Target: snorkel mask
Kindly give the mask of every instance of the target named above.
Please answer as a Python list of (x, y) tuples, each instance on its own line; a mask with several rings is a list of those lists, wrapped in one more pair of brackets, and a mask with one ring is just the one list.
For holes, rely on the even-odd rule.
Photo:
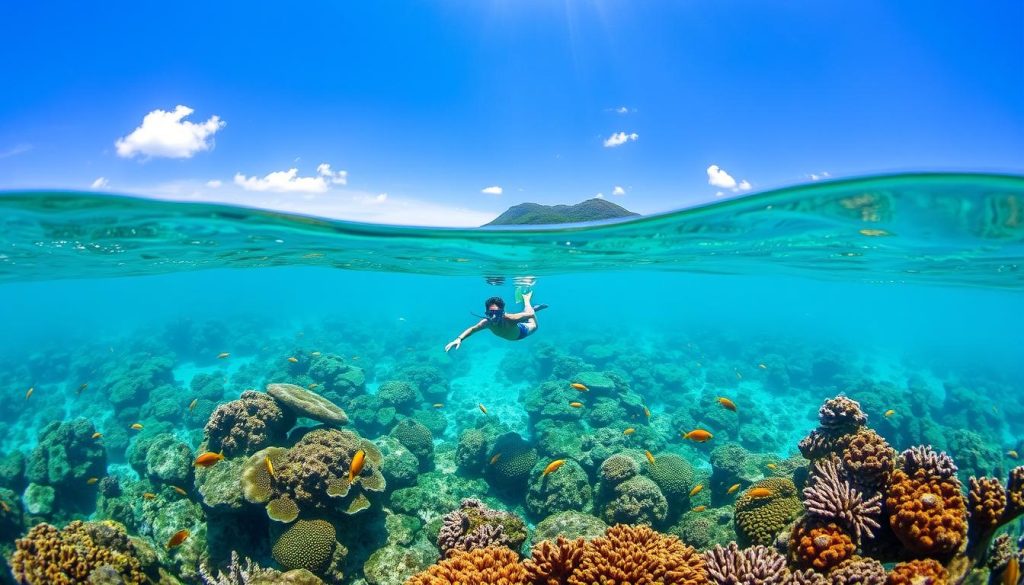
[(500, 322), (503, 319), (505, 312), (503, 309), (489, 309), (485, 311), (486, 319), (492, 324)]

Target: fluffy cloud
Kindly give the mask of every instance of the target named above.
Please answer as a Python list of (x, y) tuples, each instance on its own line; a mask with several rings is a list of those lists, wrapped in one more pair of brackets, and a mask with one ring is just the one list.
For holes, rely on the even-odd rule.
[(495, 195), (495, 196), (503, 194), (503, 188), (499, 186), (490, 186), (481, 190), (481, 193), (491, 195)]
[(619, 132), (617, 133), (613, 133), (609, 138), (605, 139), (603, 143), (604, 147), (608, 148), (620, 146), (630, 141), (635, 141), (639, 138), (637, 133), (628, 134), (625, 132)]
[(129, 158), (139, 155), (147, 157), (190, 158), (196, 153), (212, 148), (214, 134), (226, 125), (217, 115), (211, 116), (207, 121), (197, 124), (184, 119), (195, 111), (185, 105), (178, 105), (173, 112), (158, 109), (146, 114), (141, 125), (125, 137), (119, 138), (115, 143), (118, 156)]
[(109, 181), (103, 176), (99, 177), (91, 183), (91, 189), (97, 190), (98, 189), (103, 189), (109, 186)]
[(317, 168), (317, 173), (333, 184), (347, 185), (347, 171), (343, 170), (335, 172), (333, 171), (328, 163), (321, 163)]
[(826, 171), (823, 171), (819, 173), (812, 173), (805, 176), (813, 181), (817, 181), (831, 177), (830, 173)]
[(612, 191), (612, 195), (616, 195), (619, 196), (625, 195), (626, 192), (624, 188), (616, 185), (613, 189)]
[(299, 177), (297, 168), (292, 168), (286, 171), (280, 171), (272, 172), (262, 178), (256, 177), (247, 177), (240, 173), (236, 173), (233, 183), (249, 191), (295, 193), (306, 193), (313, 194), (326, 192), (332, 184), (346, 185), (347, 181), (347, 171), (333, 171), (328, 163), (321, 163), (317, 168), (317, 176), (305, 177)]
[(723, 169), (716, 165), (712, 164), (706, 170), (708, 177), (708, 183), (713, 186), (723, 189), (729, 189), (736, 192), (751, 190), (752, 186), (746, 179), (739, 182)]
[(605, 198), (603, 193), (602, 192), (598, 192), (595, 196), (595, 198), (599, 199), (603, 199)]
[(215, 189), (221, 187), (223, 183), (219, 180), (211, 180), (206, 182), (206, 186)]

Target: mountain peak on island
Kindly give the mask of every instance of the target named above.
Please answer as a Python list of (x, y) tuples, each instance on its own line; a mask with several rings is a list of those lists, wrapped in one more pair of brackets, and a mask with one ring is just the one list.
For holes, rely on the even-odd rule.
[(636, 216), (640, 215), (604, 199), (593, 198), (574, 205), (545, 205), (534, 203), (522, 203), (511, 207), (485, 226), (514, 225), (531, 225), (587, 222)]

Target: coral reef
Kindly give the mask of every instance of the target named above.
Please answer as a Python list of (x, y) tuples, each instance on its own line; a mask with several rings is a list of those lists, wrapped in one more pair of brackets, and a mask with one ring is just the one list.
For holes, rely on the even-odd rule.
[(250, 455), (259, 450), (282, 442), (287, 432), (295, 424), (295, 417), (290, 411), (286, 411), (272, 398), (266, 394), (254, 391), (245, 391), (239, 399), (222, 404), (214, 410), (204, 429), (207, 450), (224, 454), (226, 458), (241, 455)]
[(543, 474), (545, 462), (539, 462), (532, 471), (525, 498), (525, 506), (528, 513), (535, 518), (541, 519), (558, 512), (566, 511), (591, 512), (593, 507), (593, 495), (587, 474), (576, 461), (569, 459), (555, 473)]
[(656, 483), (644, 476), (636, 476), (615, 485), (612, 497), (603, 503), (601, 511), (603, 519), (610, 524), (624, 523), (629, 524), (646, 523), (644, 524), (658, 525), (666, 519), (668, 512), (668, 502)]
[(708, 582), (703, 559), (693, 548), (687, 546), (674, 537), (662, 535), (645, 526), (616, 525), (608, 529), (605, 535), (587, 542), (577, 567), (567, 581), (568, 585), (589, 585), (596, 582), (605, 585), (622, 585), (644, 583), (660, 583), (677, 585), (700, 585)]
[(526, 527), (520, 518), (510, 513), (492, 509), (475, 499), (466, 499), (461, 502), (459, 509), (445, 515), (437, 539), (437, 545), (443, 557), (449, 557), (456, 551), (465, 551), (493, 546), (502, 546), (518, 550), (526, 539)]
[(94, 574), (113, 571), (123, 584), (132, 585), (147, 583), (147, 577), (123, 526), (107, 521), (97, 523), (74, 521), (61, 530), (46, 523), (35, 525), (26, 536), (16, 541), (16, 549), (10, 560), (13, 575), (18, 582), (27, 585), (67, 585), (90, 582)]
[(580, 564), (585, 547), (583, 538), (568, 540), (561, 535), (555, 540), (545, 540), (533, 547), (530, 558), (524, 561), (523, 565), (526, 572), (526, 581), (535, 585), (561, 585), (565, 584)]
[(397, 440), (411, 452), (419, 461), (421, 468), (428, 468), (432, 460), (434, 451), (433, 437), (431, 431), (424, 425), (414, 419), (402, 419), (392, 430), (390, 435)]
[(91, 437), (97, 430), (91, 422), (82, 417), (68, 422), (51, 422), (40, 431), (38, 442), (27, 462), (25, 470), (25, 478), (31, 483), (69, 489), (78, 492), (90, 477), (101, 477), (105, 475), (107, 460), (103, 446)]
[(458, 584), (491, 585), (526, 585), (526, 570), (520, 562), (518, 554), (504, 547), (476, 548), (469, 551), (459, 551), (437, 564), (430, 567), (424, 572), (410, 578), (405, 585), (451, 585)]
[(834, 523), (812, 523), (806, 524), (798, 522), (790, 539), (790, 552), (796, 564), (804, 568), (812, 568), (819, 571), (826, 572), (849, 558), (856, 548), (852, 539), (841, 527)]
[(758, 545), (741, 550), (734, 542), (725, 547), (716, 546), (704, 554), (706, 570), (711, 582), (717, 585), (772, 585), (783, 582), (788, 573), (785, 557), (773, 549)]
[(939, 557), (946, 557), (956, 552), (966, 541), (967, 531), (966, 502), (960, 490), (960, 485), (955, 477), (932, 472), (940, 469), (926, 466), (914, 468), (907, 466), (914, 471), (895, 470), (886, 501), (890, 524), (899, 541), (914, 554)]
[(282, 566), (289, 570), (298, 569), (305, 569), (315, 573), (322, 571), (330, 561), (337, 545), (335, 528), (328, 522), (321, 520), (300, 520), (290, 526), (273, 544), (272, 552), (274, 560)]

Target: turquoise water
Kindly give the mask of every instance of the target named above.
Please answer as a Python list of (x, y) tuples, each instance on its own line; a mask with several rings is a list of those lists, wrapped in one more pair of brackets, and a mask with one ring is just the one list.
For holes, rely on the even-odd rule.
[[(456, 449), (467, 428), (518, 432), (538, 453), (538, 467), (557, 457), (585, 461), (571, 437), (553, 437), (552, 422), (585, 437), (611, 427), (622, 451), (682, 455), (709, 486), (713, 449), (734, 442), (755, 459), (743, 482), (793, 471), (785, 462), (816, 423), (821, 401), (842, 392), (860, 402), (872, 426), (898, 450), (926, 442), (954, 455), (962, 474), (1004, 476), (1018, 463), (1007, 452), (1024, 452), (1024, 177), (978, 175), (907, 175), (809, 185), (621, 223), (503, 230), (436, 229), (362, 225), (246, 209), (67, 193), (9, 193), (0, 198), (0, 437), (0, 497), (15, 512), (0, 515), (0, 550), (7, 556), (15, 539), (36, 522), (113, 518), (153, 545), (164, 568), (189, 583), (199, 583), (198, 565), (223, 566), (232, 550), (273, 567), (271, 546), (282, 529), (253, 504), (212, 505), (203, 474), (190, 466), (204, 440), (204, 427), (217, 406), (273, 382), (313, 385), (349, 412), (349, 429), (377, 442), (404, 418), (430, 428), (434, 453), (419, 458), (419, 476), (392, 482), (360, 516), (307, 512), (335, 523), (339, 541), (349, 548), (343, 577), (322, 570), (328, 582), (391, 583), (365, 565), (372, 552), (397, 543), (422, 553), (420, 569), (436, 559), (430, 525), (464, 495), (522, 515), (531, 529), (547, 516), (526, 498), (527, 484), (510, 491), (495, 483), (488, 468), (459, 465)], [(534, 302), (547, 303), (535, 335), (513, 344), (482, 331), (446, 355), (444, 345), (475, 322), (485, 298), (499, 294), (516, 310), (514, 276), (536, 276)], [(617, 379), (618, 407), (578, 393), (585, 405), (556, 415), (536, 414), (536, 403), (590, 371)], [(318, 361), (329, 355), (335, 368), (361, 371), (366, 385), (346, 395)], [(414, 396), (390, 412), (377, 391), (394, 381), (410, 382)], [(54, 456), (55, 437), (40, 438), (47, 423), (86, 419)], [(658, 529), (686, 538), (688, 510), (671, 510)], [(406, 542), (387, 534), (390, 517), (416, 520)], [(730, 514), (732, 509), (707, 492), (688, 501)], [(683, 441), (678, 434), (699, 427), (715, 434), (706, 444)], [(166, 540), (183, 527), (193, 534), (182, 547), (167, 551)], [(581, 462), (589, 486), (598, 489), (597, 470)], [(92, 478), (117, 477), (118, 490), (88, 482)], [(720, 407), (718, 395), (737, 402), (735, 415)], [(584, 508), (600, 517), (599, 490)], [(303, 433), (295, 431), (275, 444), (291, 447)], [(627, 407), (641, 403), (652, 413), (648, 420)]]

